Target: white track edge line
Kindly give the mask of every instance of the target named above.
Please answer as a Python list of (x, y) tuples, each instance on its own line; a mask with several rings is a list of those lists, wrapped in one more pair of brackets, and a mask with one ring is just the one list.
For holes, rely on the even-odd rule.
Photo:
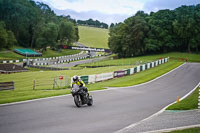
[(141, 132), (144, 133), (158, 133), (169, 132), (177, 130), (185, 130), (183, 129), (193, 128), (200, 127), (200, 124), (197, 124), (195, 125), (183, 126), (174, 128), (162, 129), (153, 131)]
[(144, 85), (152, 82), (159, 79), (172, 72), (178, 69), (187, 63), (183, 63), (183, 64), (175, 68), (164, 74), (160, 76), (155, 78), (155, 79), (148, 81), (147, 82), (136, 85), (132, 86), (122, 87), (105, 87), (108, 88), (109, 90), (116, 89), (125, 88), (136, 87)]
[(44, 100), (57, 98), (66, 96), (70, 96), (70, 94), (64, 94), (66, 95), (62, 95), (49, 97), (36, 99), (23, 101), (10, 103), (2, 104), (0, 104), (0, 108), (2, 106), (6, 106), (20, 104), (27, 103), (37, 101)]
[[(22, 101), (10, 103), (0, 104), (0, 108), (2, 106), (7, 106), (11, 105), (20, 104), (31, 102), (50, 99), (61, 97), (68, 96), (72, 94), (66, 94), (64, 95), (56, 96), (44, 98), (35, 99), (31, 100)], [(185, 64), (187, 63), (185, 63), (181, 65), (162, 75), (150, 81), (136, 85), (132, 86), (128, 86), (131, 87), (135, 87), (147, 84), (152, 82), (160, 78), (161, 78), (166, 75), (172, 72), (181, 67)], [(112, 87), (113, 88), (106, 87), (110, 89), (99, 90), (89, 91), (92, 92), (96, 92), (107, 91), (111, 90), (125, 88), (129, 88), (127, 87), (114, 87), (116, 88)]]
[[(171, 105), (177, 102), (175, 100), (174, 102), (168, 105), (156, 113), (140, 121), (130, 125), (124, 128), (117, 131), (115, 132), (118, 133), (122, 133), (126, 132), (132, 128), (144, 122), (145, 121), (149, 120), (156, 116), (157, 116), (166, 110), (166, 108), (167, 108)], [(197, 89), (196, 88), (200, 86), (200, 81), (191, 91), (181, 98), (180, 97), (180, 101), (181, 101), (191, 94), (193, 92)]]

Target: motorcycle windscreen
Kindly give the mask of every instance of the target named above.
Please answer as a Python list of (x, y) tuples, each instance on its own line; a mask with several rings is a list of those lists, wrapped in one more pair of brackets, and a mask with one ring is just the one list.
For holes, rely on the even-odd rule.
[(76, 92), (80, 90), (78, 89), (80, 89), (78, 85), (74, 84), (72, 89)]

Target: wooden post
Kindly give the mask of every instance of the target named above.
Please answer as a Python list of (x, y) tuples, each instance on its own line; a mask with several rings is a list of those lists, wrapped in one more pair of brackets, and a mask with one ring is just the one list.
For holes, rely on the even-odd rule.
[(55, 79), (54, 77), (53, 84), (53, 90), (55, 87)]
[(13, 80), (13, 90), (15, 89), (15, 85), (14, 87), (15, 82)]
[(35, 90), (35, 79), (33, 82), (33, 90)]

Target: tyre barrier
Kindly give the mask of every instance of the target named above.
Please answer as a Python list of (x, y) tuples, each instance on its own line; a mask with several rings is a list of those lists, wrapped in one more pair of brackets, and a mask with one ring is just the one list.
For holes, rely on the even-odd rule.
[[(32, 61), (46, 61), (54, 59), (62, 59), (71, 57), (78, 56), (84, 53), (82, 52), (77, 54), (72, 55), (62, 56), (56, 57), (44, 58), (30, 59), (28, 60)], [(0, 63), (4, 63), (2, 64), (9, 63), (13, 63), (26, 62), (27, 60), (28, 59), (22, 59), (18, 60), (1, 60)], [(83, 56), (85, 57), (81, 57), (84, 58), (84, 59), (88, 56)], [(77, 57), (76, 60), (80, 58), (80, 57)], [(75, 61), (75, 58), (74, 59)]]

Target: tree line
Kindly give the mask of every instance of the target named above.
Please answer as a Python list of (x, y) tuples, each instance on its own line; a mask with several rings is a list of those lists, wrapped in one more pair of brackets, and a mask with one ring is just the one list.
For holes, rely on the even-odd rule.
[(152, 12), (149, 14), (143, 12), (145, 11), (139, 11), (133, 16), (126, 19), (123, 23), (113, 24), (110, 26), (109, 35), (110, 35), (108, 44), (110, 48), (113, 52), (118, 54), (119, 57), (128, 57), (147, 54), (152, 53), (158, 53), (174, 51), (191, 52), (199, 52), (200, 44), (200, 4), (196, 5), (190, 6), (182, 6), (173, 10), (160, 10), (156, 12)]
[(108, 25), (105, 23), (99, 21), (97, 20), (90, 19), (86, 20), (77, 20), (77, 24), (82, 25), (92, 26), (100, 28), (104, 28), (108, 29)]
[(28, 48), (32, 48), (45, 50), (49, 46), (52, 48), (56, 48), (58, 43), (59, 44), (71, 45), (74, 41), (78, 41), (79, 38), (78, 33), (78, 28), (76, 24), (76, 21), (69, 16), (56, 16), (49, 6), (43, 3), (30, 0), (0, 0), (0, 49), (5, 48), (10, 48), (14, 45), (18, 44), (20, 46)]

